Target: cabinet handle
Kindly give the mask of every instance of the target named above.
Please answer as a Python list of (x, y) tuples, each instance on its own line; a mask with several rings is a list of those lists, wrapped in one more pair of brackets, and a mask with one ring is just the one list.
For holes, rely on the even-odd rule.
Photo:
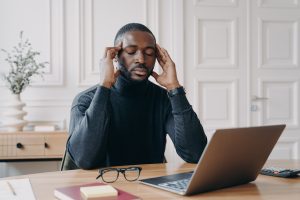
[(45, 141), (44, 146), (45, 148), (49, 148), (49, 146)]
[(16, 146), (16, 147), (20, 149), (24, 147), (23, 146), (21, 143), (17, 143)]

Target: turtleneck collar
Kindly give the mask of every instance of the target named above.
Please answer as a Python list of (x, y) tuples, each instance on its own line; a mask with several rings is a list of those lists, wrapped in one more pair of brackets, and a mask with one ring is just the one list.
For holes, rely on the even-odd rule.
[(117, 79), (115, 85), (114, 83), (113, 89), (121, 95), (124, 96), (142, 96), (146, 94), (148, 83), (149, 85), (149, 80), (147, 79), (143, 81), (139, 82), (137, 82), (130, 80), (124, 76), (123, 75), (119, 75)]

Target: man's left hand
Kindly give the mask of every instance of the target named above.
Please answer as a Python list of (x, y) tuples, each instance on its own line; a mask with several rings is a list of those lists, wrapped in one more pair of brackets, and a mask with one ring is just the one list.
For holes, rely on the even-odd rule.
[(159, 84), (165, 87), (168, 91), (174, 89), (178, 87), (180, 87), (179, 80), (178, 82), (177, 75), (175, 65), (175, 64), (171, 58), (170, 57), (167, 51), (163, 48), (162, 48), (157, 44), (156, 43), (157, 55), (157, 59), (159, 63), (163, 70), (163, 72), (159, 75), (155, 72), (153, 70), (152, 75)]

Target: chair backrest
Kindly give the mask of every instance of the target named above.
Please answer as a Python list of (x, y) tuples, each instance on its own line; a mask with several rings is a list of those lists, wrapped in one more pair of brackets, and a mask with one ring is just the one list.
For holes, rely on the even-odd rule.
[(66, 148), (63, 159), (62, 160), (61, 167), (61, 171), (68, 170), (70, 170), (79, 169), (74, 162), (71, 157), (67, 150)]
[[(80, 169), (74, 162), (71, 157), (67, 150), (67, 148), (64, 153), (64, 155), (62, 161), (60, 170), (63, 171), (67, 170), (71, 170)], [(167, 163), (166, 157), (164, 157), (163, 163)]]

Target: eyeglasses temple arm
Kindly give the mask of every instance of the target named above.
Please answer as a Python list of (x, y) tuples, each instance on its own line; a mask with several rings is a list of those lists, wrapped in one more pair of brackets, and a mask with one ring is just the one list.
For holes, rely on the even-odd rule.
[(101, 177), (101, 174), (100, 174), (95, 178), (97, 179)]

